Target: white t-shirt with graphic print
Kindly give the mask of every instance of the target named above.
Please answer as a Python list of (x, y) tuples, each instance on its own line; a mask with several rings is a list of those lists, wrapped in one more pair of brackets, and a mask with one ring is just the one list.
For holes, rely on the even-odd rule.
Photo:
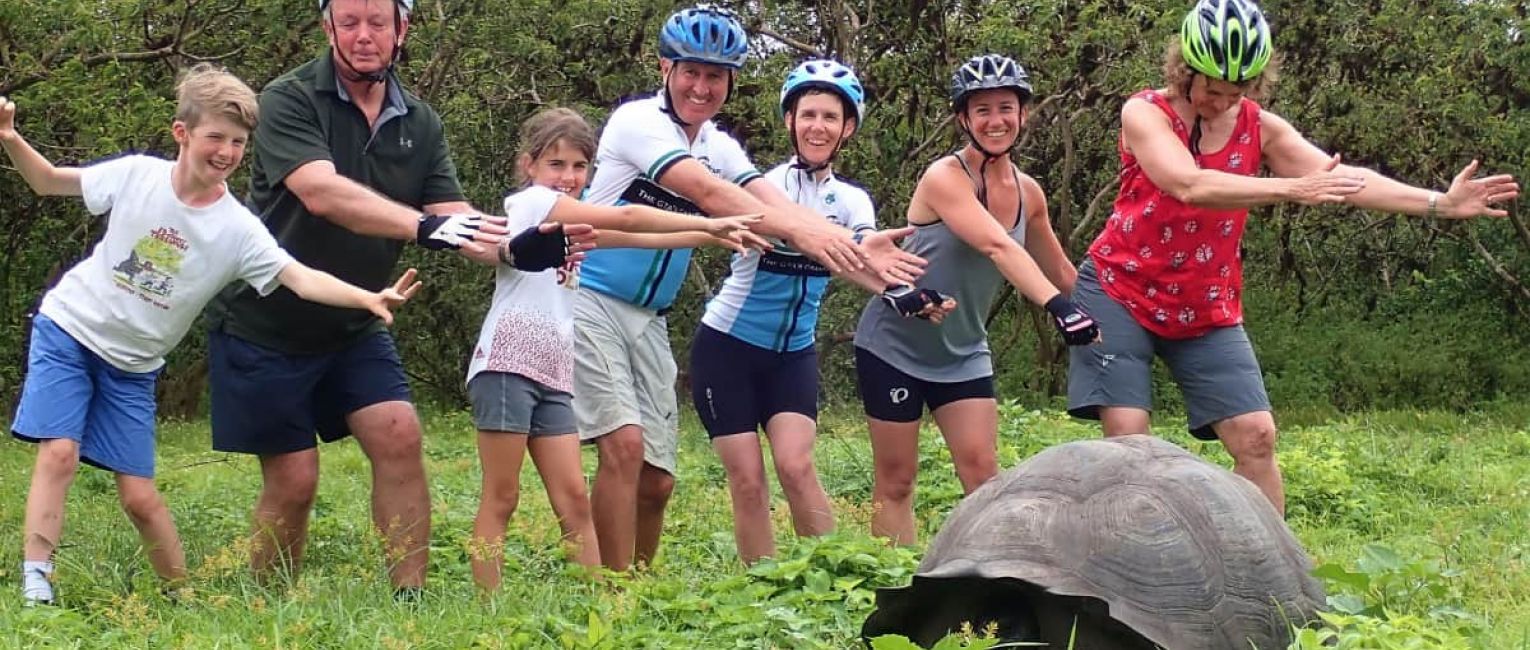
[[(525, 272), (502, 264), (497, 267), (495, 293), (469, 364), (467, 381), (485, 371), (517, 374), (553, 389), (572, 393), (573, 388), (573, 290), (579, 286), (580, 270), (576, 264), (537, 272)], [(557, 191), (539, 186), (532, 186), (505, 197), (504, 204), (508, 231), (513, 233), (537, 226), (545, 221), (561, 195)]]
[(264, 295), (278, 287), (278, 274), (294, 259), (278, 245), (263, 223), (227, 191), (214, 203), (201, 209), (183, 204), (172, 189), (172, 161), (145, 155), (128, 155), (86, 167), (81, 174), (82, 195), (87, 209), (96, 216), (110, 212), (105, 234), (87, 258), (68, 271), (42, 301), (40, 312), (110, 364), (127, 372), (149, 372), (163, 365), (163, 357), (181, 340), (207, 302), (228, 283), (242, 279)]

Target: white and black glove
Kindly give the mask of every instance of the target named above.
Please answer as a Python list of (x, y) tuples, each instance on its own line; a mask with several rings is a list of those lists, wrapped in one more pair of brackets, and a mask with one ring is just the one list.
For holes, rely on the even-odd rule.
[(484, 216), (474, 213), (437, 215), (425, 214), (420, 217), (417, 231), (416, 244), (431, 250), (455, 250), (467, 243), (472, 242), (484, 222)]

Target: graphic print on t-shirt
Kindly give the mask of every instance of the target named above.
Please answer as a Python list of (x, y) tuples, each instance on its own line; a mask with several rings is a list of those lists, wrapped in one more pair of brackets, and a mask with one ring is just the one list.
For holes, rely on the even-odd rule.
[(136, 242), (128, 257), (113, 267), (114, 277), (117, 286), (162, 309), (170, 309), (168, 302), (175, 288), (174, 280), (178, 274), (188, 246), (187, 242), (175, 228), (160, 227)]

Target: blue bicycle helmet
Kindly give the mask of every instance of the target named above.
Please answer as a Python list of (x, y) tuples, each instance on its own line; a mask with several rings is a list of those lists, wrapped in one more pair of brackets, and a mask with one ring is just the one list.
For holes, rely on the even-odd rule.
[(678, 62), (686, 61), (723, 66), (736, 71), (743, 66), (748, 50), (748, 39), (741, 23), (731, 11), (707, 5), (698, 5), (674, 13), (663, 24), (659, 37), (659, 52), (661, 57)]
[(788, 74), (781, 88), (779, 110), (783, 117), (802, 92), (812, 89), (825, 90), (836, 94), (846, 103), (847, 107), (852, 107), (858, 125), (864, 121), (865, 101), (865, 91), (855, 72), (847, 66), (832, 60), (816, 59), (802, 62)]

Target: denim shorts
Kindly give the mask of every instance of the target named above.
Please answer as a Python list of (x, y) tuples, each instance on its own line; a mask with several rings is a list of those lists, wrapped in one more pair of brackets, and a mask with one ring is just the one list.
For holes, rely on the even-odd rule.
[(39, 315), (34, 319), (22, 395), (12, 426), (13, 436), (28, 442), (65, 438), (79, 442), (81, 461), (117, 473), (152, 479), (155, 469), (155, 386), (160, 369), (140, 374), (117, 369), (82, 344), (45, 316)]
[(523, 433), (535, 436), (571, 434), (578, 433), (572, 405), (572, 394), (548, 387), (518, 374), (489, 371), (477, 373), (468, 383), (468, 392), (472, 405), (474, 422), (478, 430)]
[(1123, 306), (1103, 292), (1090, 261), (1080, 267), (1073, 300), (1096, 320), (1102, 332), (1102, 341), (1097, 345), (1071, 347), (1067, 410), (1076, 417), (1098, 420), (1100, 407), (1129, 407), (1152, 411), (1152, 363), (1155, 355), (1164, 359), (1184, 397), (1190, 433), (1200, 440), (1215, 441), (1214, 423), (1238, 415), (1271, 409), (1258, 362), (1243, 326), (1220, 327), (1192, 339), (1166, 339), (1144, 329)]

